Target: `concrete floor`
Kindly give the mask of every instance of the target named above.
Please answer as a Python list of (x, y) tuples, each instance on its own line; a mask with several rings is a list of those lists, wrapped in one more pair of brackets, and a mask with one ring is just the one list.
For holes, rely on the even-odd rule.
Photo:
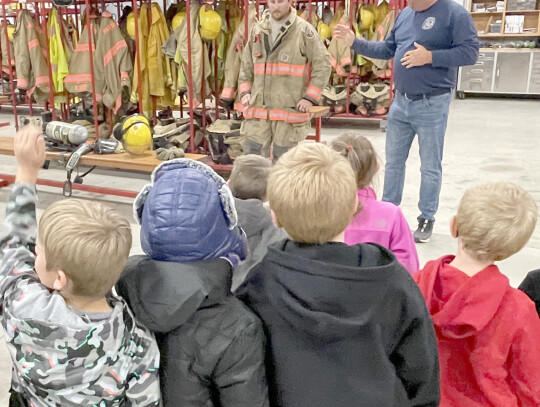
[[(454, 251), (456, 244), (449, 234), (449, 220), (454, 213), (462, 193), (470, 186), (487, 181), (498, 180), (508, 180), (517, 183), (532, 194), (540, 206), (540, 100), (470, 98), (462, 101), (454, 100), (451, 105), (444, 156), (444, 176), (439, 209), (432, 239), (429, 243), (417, 245), (421, 266), (429, 260)], [(498, 264), (513, 286), (518, 286), (528, 271), (540, 267), (540, 226), (536, 227), (534, 235), (528, 244), (521, 252)], [(419, 185), (419, 165), (418, 148), (416, 143), (411, 150), (408, 166), (402, 209), (412, 229), (416, 228), (417, 204)], [(345, 131), (357, 131), (369, 138), (383, 159), (385, 134), (376, 125), (354, 121), (332, 121), (323, 128), (323, 140), (329, 140)], [(149, 175), (116, 171), (96, 170), (85, 179), (90, 184), (138, 191), (149, 179)], [(7, 406), (5, 391), (9, 389), (10, 371), (10, 359), (0, 338), (0, 407)], [(74, 196), (86, 199), (97, 199), (111, 204), (131, 220), (131, 200), (75, 191)], [(40, 196), (38, 215), (51, 203), (63, 198), (59, 189), (39, 186)], [(61, 166), (53, 163), (50, 170), (42, 170), (41, 178), (64, 180), (66, 175)], [(0, 156), (0, 173), (15, 174), (15, 161), (13, 157)], [(0, 219), (2, 219), (9, 190), (0, 188)], [(140, 253), (138, 227), (132, 222), (134, 241), (133, 253)], [(13, 127), (0, 128), (0, 136), (14, 135)], [(0, 113), (0, 122), (14, 121), (10, 114)], [(376, 188), (380, 193), (384, 179), (379, 175)]]

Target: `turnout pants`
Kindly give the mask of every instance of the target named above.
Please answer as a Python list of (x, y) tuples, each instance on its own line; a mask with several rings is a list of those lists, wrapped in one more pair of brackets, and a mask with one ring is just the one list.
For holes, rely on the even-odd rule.
[(246, 138), (243, 146), (244, 154), (262, 154), (263, 146), (273, 145), (273, 151), (274, 161), (290, 149), (306, 138), (310, 127), (310, 122), (294, 123), (289, 123), (282, 121), (276, 121), (256, 119), (246, 119), (242, 124), (240, 134)]

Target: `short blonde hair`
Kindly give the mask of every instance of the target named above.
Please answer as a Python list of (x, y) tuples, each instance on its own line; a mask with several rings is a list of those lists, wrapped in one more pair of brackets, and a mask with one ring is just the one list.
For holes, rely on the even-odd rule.
[(372, 183), (374, 177), (378, 169), (378, 158), (375, 149), (369, 140), (365, 137), (357, 133), (349, 132), (339, 136), (331, 142), (331, 147), (346, 158), (351, 165), (356, 176), (357, 187), (361, 189), (365, 188)]
[(343, 232), (352, 219), (356, 209), (357, 193), (355, 178), (352, 168), (345, 158), (325, 145), (317, 143), (303, 143), (287, 152), (279, 159), (270, 172), (268, 183), (268, 195), (270, 206), (274, 212), (278, 221), (294, 240), (307, 243), (325, 243)]
[(482, 261), (499, 261), (507, 258), (521, 250), (530, 238), (536, 225), (538, 214), (538, 208), (532, 196), (520, 187), (510, 182), (491, 182), (468, 189), (463, 196), (460, 202), (456, 217), (457, 233), (462, 242), (464, 250), (476, 259)]
[(126, 263), (132, 243), (132, 236), (129, 222), (113, 209), (101, 203), (76, 199), (68, 199), (53, 203), (42, 215), (39, 225), (38, 237), (46, 255), (46, 267), (48, 271), (62, 270), (72, 282), (73, 286), (72, 295), (91, 298), (99, 298), (104, 297), (117, 281)]
[(229, 180), (229, 186), (232, 192), (233, 196), (239, 199), (258, 199), (262, 201), (266, 200), (267, 192), (267, 183), (270, 170), (272, 165), (269, 159), (259, 155), (253, 154), (247, 154), (237, 158), (234, 163)]

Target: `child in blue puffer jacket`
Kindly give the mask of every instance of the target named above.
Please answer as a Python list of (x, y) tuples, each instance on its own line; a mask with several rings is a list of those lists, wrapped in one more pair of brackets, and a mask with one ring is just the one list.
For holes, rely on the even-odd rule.
[(163, 406), (268, 407), (268, 400), (264, 361), (265, 338), (261, 322), (248, 308), (231, 294), (232, 269), (246, 257), (246, 236), (238, 225), (233, 196), (225, 181), (206, 165), (189, 159), (177, 159), (163, 163), (154, 170), (151, 184), (144, 187), (135, 200), (134, 213), (141, 226), (141, 245), (146, 255), (131, 257), (116, 287), (119, 294), (126, 299), (138, 320), (155, 333), (161, 353), (161, 381)]

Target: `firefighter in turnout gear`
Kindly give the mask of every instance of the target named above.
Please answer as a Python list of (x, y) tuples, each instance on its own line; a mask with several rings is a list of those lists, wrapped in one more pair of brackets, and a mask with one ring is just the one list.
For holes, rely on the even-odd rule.
[(243, 114), (246, 120), (242, 124), (241, 133), (245, 138), (243, 149), (246, 154), (261, 154), (264, 146), (273, 143), (273, 156), (275, 161), (287, 151), (306, 138), (309, 127), (309, 108), (319, 103), (322, 93), (328, 81), (331, 70), (328, 52), (316, 30), (311, 24), (299, 17), (292, 7), (292, 0), (269, 0), (267, 8), (253, 29), (243, 54), (238, 88), (244, 109)]

